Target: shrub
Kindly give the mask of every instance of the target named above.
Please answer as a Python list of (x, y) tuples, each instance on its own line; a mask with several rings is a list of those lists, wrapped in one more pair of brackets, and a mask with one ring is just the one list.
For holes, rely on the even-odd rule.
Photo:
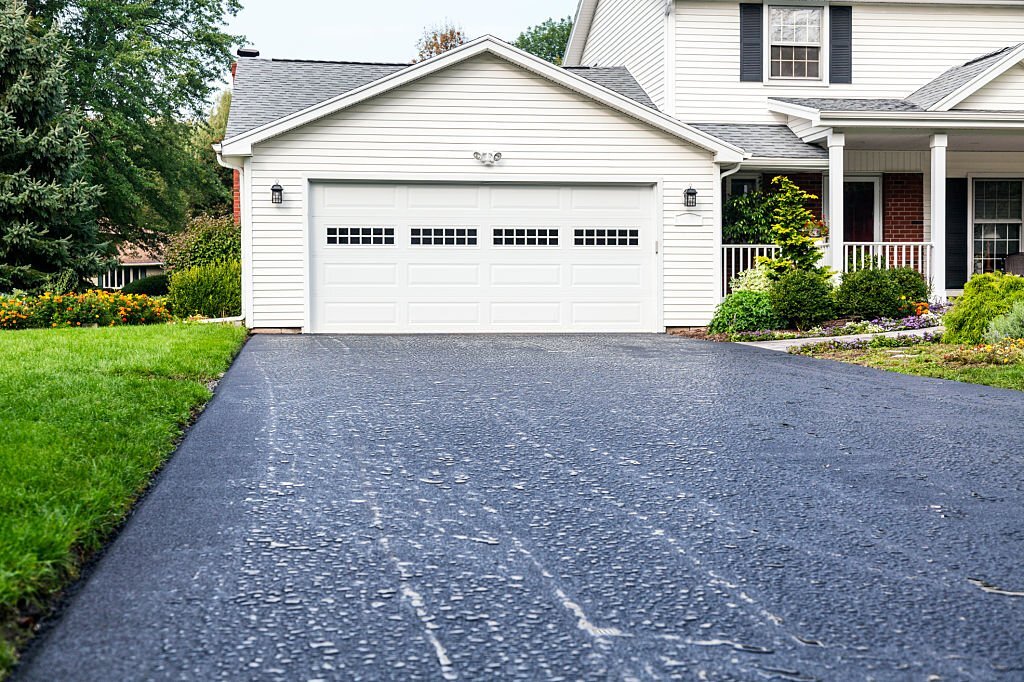
[(0, 329), (18, 329), (36, 327), (65, 327), (137, 325), (167, 322), (171, 320), (171, 315), (161, 299), (99, 290), (92, 290), (79, 294), (57, 294), (45, 293), (38, 296), (9, 296), (0, 298)]
[(1008, 312), (1017, 301), (1024, 300), (1024, 277), (996, 272), (972, 276), (965, 287), (964, 292), (944, 319), (947, 332), (946, 338), (950, 343), (971, 344), (981, 343), (990, 324), (994, 319)]
[(183, 317), (198, 315), (209, 318), (216, 318), (237, 316), (241, 314), (241, 264), (237, 261), (196, 266), (173, 272), (170, 278), (168, 301), (174, 314)]
[(774, 311), (769, 295), (765, 292), (747, 291), (740, 291), (727, 296), (718, 307), (708, 330), (713, 334), (777, 329), (783, 325), (783, 321)]
[(840, 313), (866, 319), (899, 317), (911, 314), (915, 311), (917, 302), (927, 301), (929, 294), (928, 284), (918, 272), (908, 267), (888, 270), (878, 269), (866, 269), (845, 273), (840, 286), (836, 291), (836, 303)]
[(817, 269), (822, 253), (816, 241), (827, 232), (824, 223), (818, 220), (808, 206), (810, 201), (817, 199), (815, 195), (805, 192), (785, 176), (777, 176), (772, 181), (774, 189), (772, 232), (775, 244), (779, 246), (778, 256), (771, 258), (760, 258), (758, 262), (770, 270), (774, 279), (789, 271), (796, 270), (812, 271)]
[(166, 251), (165, 260), (169, 270), (181, 270), (197, 266), (238, 261), (241, 261), (241, 236), (240, 229), (231, 216), (218, 217), (198, 216), (191, 220), (185, 231), (172, 237)]
[(167, 296), (169, 289), (168, 275), (164, 274), (145, 277), (126, 284), (122, 287), (121, 292), (127, 294), (139, 294), (151, 296)]
[(1024, 299), (1015, 302), (1008, 312), (992, 320), (989, 324), (985, 337), (985, 341), (990, 344), (997, 344), (1007, 339), (1024, 339)]
[(833, 314), (832, 287), (827, 274), (817, 271), (791, 270), (780, 277), (773, 283), (769, 295), (774, 311), (792, 325), (801, 330), (832, 318)]
[(771, 244), (774, 238), (772, 227), (774, 220), (773, 216), (775, 207), (774, 195), (761, 192), (752, 192), (733, 196), (725, 204), (723, 214), (723, 242), (729, 244)]
[(770, 271), (763, 265), (743, 271), (730, 281), (730, 287), (733, 292), (745, 291), (766, 292), (770, 290), (771, 284)]

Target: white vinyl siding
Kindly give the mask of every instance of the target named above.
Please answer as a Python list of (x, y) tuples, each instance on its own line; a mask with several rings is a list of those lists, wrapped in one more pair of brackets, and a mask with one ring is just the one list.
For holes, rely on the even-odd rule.
[[(716, 305), (713, 195), (715, 171), (712, 154), (492, 56), (479, 56), (255, 146), (251, 163), (253, 296), (252, 327), (301, 327), (305, 319), (305, 179), (405, 181), (428, 179), (439, 182), (538, 181), (579, 184), (589, 179), (627, 183), (661, 182), (662, 198), (661, 222), (664, 266), (664, 317), (666, 326), (706, 325)], [(472, 157), (478, 151), (503, 153), (501, 163), (486, 168)], [(691, 184), (701, 194), (697, 209), (685, 209), (682, 194)], [(284, 204), (271, 205), (270, 186), (277, 180), (284, 188)], [(685, 220), (677, 220), (684, 213), (694, 214)]]
[(1024, 66), (1018, 64), (996, 78), (953, 108), (956, 110), (976, 110), (1017, 111), (1024, 110)]
[(666, 21), (664, 0), (599, 0), (592, 28), (583, 53), (582, 66), (626, 66), (658, 107), (664, 110), (665, 102), (665, 41)]
[(785, 118), (767, 111), (767, 97), (836, 97), (903, 98), (953, 66), (1020, 41), (1024, 31), (1024, 9), (970, 5), (892, 5), (871, 3), (853, 4), (853, 84), (827, 84), (810, 82), (806, 84), (739, 82), (740, 63), (738, 3), (707, 0), (676, 2), (676, 112), (680, 120), (698, 122), (785, 122)]

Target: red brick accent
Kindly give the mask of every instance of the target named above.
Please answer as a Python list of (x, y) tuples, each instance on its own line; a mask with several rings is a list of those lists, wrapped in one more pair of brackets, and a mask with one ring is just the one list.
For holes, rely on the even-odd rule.
[(234, 81), (236, 74), (237, 66), (237, 62), (232, 62), (231, 67), (230, 65), (230, 70), (232, 78), (232, 81)]
[(777, 176), (782, 175), (787, 177), (803, 190), (817, 197), (808, 203), (808, 207), (818, 219), (822, 219), (823, 213), (822, 203), (823, 181), (823, 174), (813, 173), (780, 173), (770, 173), (762, 175), (762, 188), (768, 192), (772, 191), (772, 179)]
[(883, 176), (883, 240), (891, 242), (924, 242), (924, 176), (919, 173), (890, 173)]
[(235, 223), (240, 225), (241, 221), (240, 181), (240, 174), (238, 170), (233, 170), (233, 187), (232, 191), (233, 195), (233, 214)]

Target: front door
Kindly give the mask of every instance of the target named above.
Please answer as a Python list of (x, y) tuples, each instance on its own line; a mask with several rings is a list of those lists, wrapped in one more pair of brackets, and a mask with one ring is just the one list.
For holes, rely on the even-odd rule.
[(844, 242), (875, 242), (876, 218), (876, 183), (871, 180), (855, 180), (844, 182)]

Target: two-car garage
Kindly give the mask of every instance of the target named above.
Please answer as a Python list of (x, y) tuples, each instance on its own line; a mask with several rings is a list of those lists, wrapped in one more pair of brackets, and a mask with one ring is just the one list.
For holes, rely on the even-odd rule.
[(661, 329), (655, 187), (639, 185), (480, 184), (318, 183), (311, 184), (310, 257), (310, 331), (322, 333), (538, 332), (656, 331)]

